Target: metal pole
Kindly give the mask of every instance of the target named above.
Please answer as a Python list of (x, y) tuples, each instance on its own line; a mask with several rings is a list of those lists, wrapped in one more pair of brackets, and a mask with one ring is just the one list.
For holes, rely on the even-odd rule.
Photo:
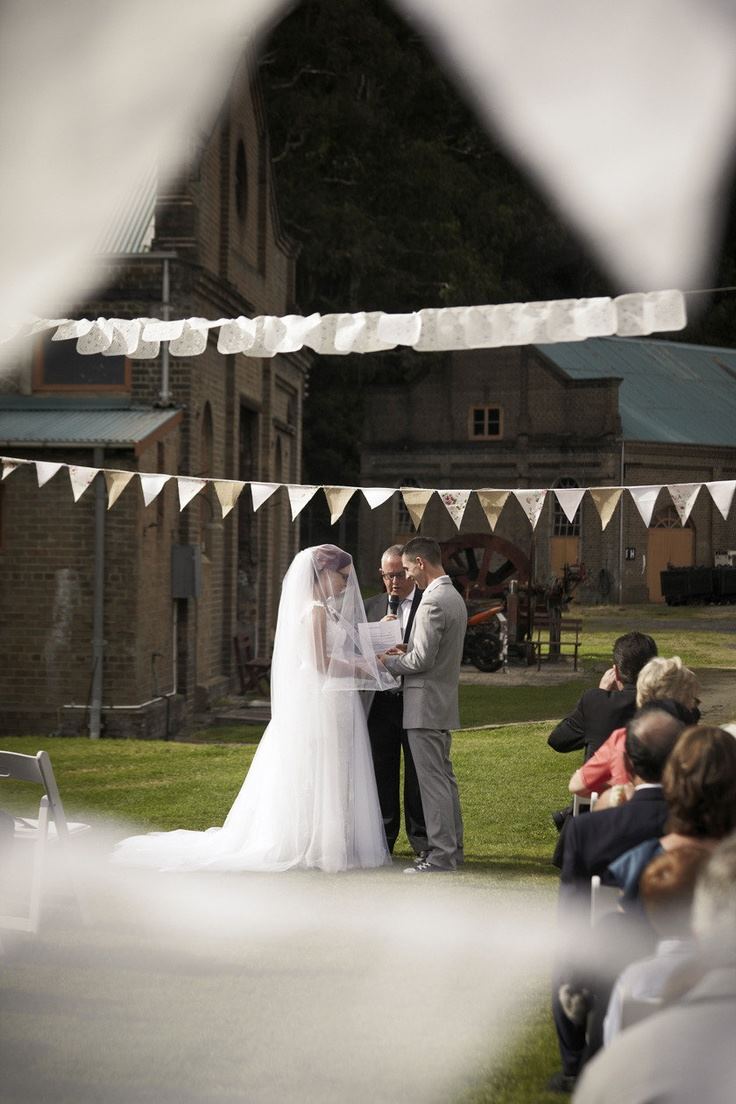
[[(619, 585), (618, 589), (619, 593), (618, 597), (619, 605), (623, 605), (623, 582), (624, 560), (624, 496), (622, 492), (620, 500), (619, 539)], [(623, 489), (625, 481), (625, 443), (622, 437), (621, 445), (620, 464), (620, 485)]]
[[(159, 400), (161, 406), (171, 406), (171, 398), (169, 378), (169, 341), (163, 341), (161, 352), (161, 388)], [(170, 318), (170, 265), (168, 257), (164, 257), (162, 263), (162, 320), (167, 322)]]
[[(92, 646), (93, 670), (89, 717), (89, 739), (98, 739), (101, 734), (101, 721), (103, 682), (104, 638), (104, 574), (105, 552), (105, 487), (103, 474), (100, 470), (95, 480), (94, 549), (93, 629)], [(104, 467), (104, 450), (100, 447), (96, 447), (93, 454), (93, 465), (99, 469)]]

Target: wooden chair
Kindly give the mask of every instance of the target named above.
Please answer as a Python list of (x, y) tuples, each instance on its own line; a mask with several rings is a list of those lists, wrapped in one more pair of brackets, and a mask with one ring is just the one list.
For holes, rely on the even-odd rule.
[(37, 933), (39, 928), (44, 879), (51, 845), (56, 850), (66, 867), (66, 872), (82, 921), (88, 923), (87, 911), (77, 886), (70, 847), (70, 837), (89, 829), (89, 824), (67, 821), (49, 757), (45, 751), (40, 751), (34, 756), (0, 750), (0, 779), (8, 779), (40, 785), (45, 790), (40, 800), (37, 819), (14, 817), (14, 827), (10, 847), (32, 847), (31, 883), (28, 913), (23, 915), (0, 915), (0, 929)]
[(237, 634), (234, 638), (234, 644), (241, 694), (244, 695), (251, 691), (262, 694), (264, 685), (266, 695), (270, 695), (270, 680), (271, 660), (264, 657), (254, 657), (250, 638), (244, 634)]
[(581, 643), (582, 619), (562, 618), (558, 621), (547, 613), (534, 613), (534, 629), (535, 637), (534, 646), (537, 662), (537, 670), (541, 669), (542, 658), (555, 658), (568, 654), (572, 654), (574, 670), (578, 670), (578, 654)]

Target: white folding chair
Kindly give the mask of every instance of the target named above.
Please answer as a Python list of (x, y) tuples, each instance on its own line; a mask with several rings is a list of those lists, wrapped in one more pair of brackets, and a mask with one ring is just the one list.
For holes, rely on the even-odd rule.
[(48, 857), (49, 845), (53, 845), (62, 859), (82, 921), (88, 923), (87, 911), (77, 886), (70, 847), (70, 837), (89, 829), (89, 824), (67, 821), (49, 757), (45, 751), (40, 751), (34, 756), (0, 750), (0, 778), (42, 785), (44, 792), (40, 800), (37, 818), (29, 819), (15, 816), (11, 847), (32, 847), (32, 861), (28, 913), (23, 915), (0, 915), (0, 929), (37, 933), (39, 927), (44, 878)]
[(583, 811), (587, 809), (592, 811), (598, 798), (598, 793), (594, 792), (588, 796), (573, 795), (573, 816), (578, 816)]
[(620, 887), (614, 886), (602, 885), (600, 875), (592, 875), (591, 880), (591, 925), (595, 925), (605, 913), (618, 911), (621, 893)]

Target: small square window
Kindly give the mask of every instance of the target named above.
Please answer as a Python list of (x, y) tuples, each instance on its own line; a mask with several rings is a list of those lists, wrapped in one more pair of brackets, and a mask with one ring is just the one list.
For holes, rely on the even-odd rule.
[(77, 352), (75, 340), (67, 340), (56, 342), (46, 339), (37, 344), (33, 375), (33, 390), (59, 392), (129, 392), (131, 385), (131, 362), (124, 356), (83, 355)]
[(475, 407), (470, 408), (469, 425), (469, 436), (473, 439), (494, 439), (502, 436), (502, 411), (499, 406), (489, 406)]

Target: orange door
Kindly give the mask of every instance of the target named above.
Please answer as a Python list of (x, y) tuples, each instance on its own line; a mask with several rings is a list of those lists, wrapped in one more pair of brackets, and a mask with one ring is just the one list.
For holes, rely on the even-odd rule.
[(662, 602), (663, 598), (661, 589), (660, 572), (667, 569), (668, 565), (675, 567), (694, 565), (694, 530), (690, 528), (649, 528), (648, 533), (647, 560), (647, 583), (650, 602)]
[(550, 538), (550, 570), (552, 575), (557, 578), (562, 578), (565, 564), (579, 563), (580, 547), (580, 538), (572, 536), (558, 536)]

